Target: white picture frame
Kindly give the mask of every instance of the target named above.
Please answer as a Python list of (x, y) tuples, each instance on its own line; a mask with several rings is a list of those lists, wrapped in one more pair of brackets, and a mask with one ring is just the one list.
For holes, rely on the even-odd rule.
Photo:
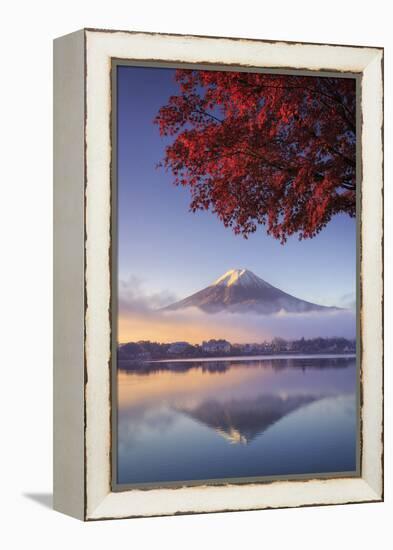
[[(55, 275), (54, 384), (54, 508), (82, 520), (136, 517), (381, 501), (383, 497), (383, 135), (383, 52), (381, 48), (281, 42), (84, 29), (54, 40), (54, 182), (55, 194), (54, 271)], [(112, 490), (111, 471), (111, 100), (111, 68), (113, 59), (155, 62), (203, 64), (272, 69), (359, 73), (361, 82), (361, 200), (360, 242), (361, 424), (361, 460), (359, 477), (303, 480), (287, 480), (214, 486), (204, 484), (177, 488), (131, 489), (119, 492)]]

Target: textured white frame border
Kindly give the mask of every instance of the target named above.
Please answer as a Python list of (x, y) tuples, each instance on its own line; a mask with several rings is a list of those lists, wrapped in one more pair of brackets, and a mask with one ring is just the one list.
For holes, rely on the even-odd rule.
[[(96, 519), (255, 509), (383, 500), (383, 355), (382, 304), (383, 297), (382, 256), (383, 163), (382, 152), (383, 95), (382, 70), (383, 50), (378, 48), (318, 45), (217, 38), (85, 30), (86, 64), (86, 190), (85, 194), (86, 252), (86, 295), (85, 338), (86, 382), (85, 393), (85, 466), (86, 484), (85, 519)], [(362, 74), (362, 222), (361, 226), (362, 328), (362, 452), (361, 477), (304, 481), (280, 481), (263, 484), (230, 485), (217, 487), (205, 486), (111, 492), (110, 443), (110, 230), (110, 166), (111, 162), (110, 135), (111, 94), (110, 83), (111, 58), (142, 60), (157, 60), (240, 65), (270, 68), (293, 68), (357, 72)]]

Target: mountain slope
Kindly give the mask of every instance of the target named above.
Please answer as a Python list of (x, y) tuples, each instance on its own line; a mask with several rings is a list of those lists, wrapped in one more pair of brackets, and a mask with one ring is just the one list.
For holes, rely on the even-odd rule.
[(262, 314), (273, 314), (281, 311), (294, 312), (324, 311), (339, 309), (319, 305), (296, 298), (271, 285), (247, 269), (232, 269), (217, 279), (210, 285), (182, 300), (163, 308), (167, 311), (179, 310), (192, 307), (198, 308), (208, 313), (223, 311), (242, 313), (254, 312)]

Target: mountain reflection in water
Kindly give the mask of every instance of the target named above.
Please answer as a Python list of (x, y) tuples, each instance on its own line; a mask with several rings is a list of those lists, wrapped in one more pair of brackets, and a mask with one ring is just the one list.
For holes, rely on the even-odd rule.
[(176, 409), (183, 413), (215, 430), (232, 444), (246, 444), (250, 442), (258, 435), (262, 433), (270, 426), (291, 412), (316, 400), (317, 396), (305, 395), (283, 397), (276, 395), (262, 395), (252, 400), (232, 400), (221, 403), (213, 400), (204, 402), (192, 409)]
[(356, 400), (357, 374), (355, 357), (269, 357), (214, 360), (156, 362), (129, 365), (118, 370), (118, 458), (117, 463), (118, 483), (131, 484), (176, 481), (220, 479), (298, 474), (353, 472), (356, 468), (357, 413)]

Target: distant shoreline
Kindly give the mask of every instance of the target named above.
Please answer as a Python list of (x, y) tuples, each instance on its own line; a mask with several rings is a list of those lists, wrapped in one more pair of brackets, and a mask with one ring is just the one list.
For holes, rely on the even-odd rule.
[(291, 354), (285, 353), (249, 355), (220, 356), (202, 357), (197, 357), (154, 359), (141, 360), (135, 359), (123, 359), (117, 362), (119, 363), (127, 364), (134, 363), (169, 363), (192, 362), (227, 361), (258, 360), (266, 360), (279, 358), (282, 359), (289, 359), (326, 358), (326, 359), (333, 358), (340, 358), (349, 357), (356, 358), (356, 354), (349, 352), (347, 353), (312, 353), (314, 354), (294, 353)]
[(161, 363), (184, 362), (191, 362), (200, 361), (198, 362), (216, 361), (253, 360), (265, 360), (277, 358), (289, 359), (294, 358), (329, 358), (356, 357), (356, 353), (351, 353), (327, 354), (323, 353), (303, 354), (294, 354), (279, 353), (275, 354), (269, 354), (247, 355), (241, 356), (237, 355), (233, 356), (208, 357), (192, 358), (188, 357), (183, 359), (179, 358), (173, 359), (160, 359), (145, 361), (149, 363)]
[(147, 341), (131, 342), (119, 346), (117, 353), (118, 364), (130, 365), (134, 363), (153, 363), (158, 362), (163, 363), (176, 362), (241, 360), (254, 358), (259, 359), (280, 357), (284, 358), (309, 357), (343, 357), (356, 355), (356, 341), (340, 337), (335, 338), (316, 338), (307, 340), (303, 338), (289, 342), (281, 338), (275, 338), (270, 342), (238, 344), (232, 344), (224, 339), (211, 339), (200, 344), (191, 344), (185, 341), (163, 343)]

